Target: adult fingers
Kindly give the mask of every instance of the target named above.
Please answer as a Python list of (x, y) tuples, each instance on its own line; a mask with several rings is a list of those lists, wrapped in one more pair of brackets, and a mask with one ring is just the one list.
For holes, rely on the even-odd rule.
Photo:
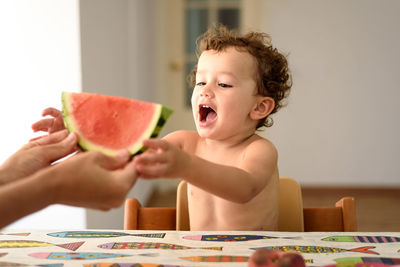
[(120, 180), (122, 183), (127, 185), (128, 187), (126, 191), (130, 190), (131, 187), (136, 183), (138, 176), (138, 174), (137, 174), (134, 162), (133, 161), (126, 164), (126, 165), (123, 169), (117, 170), (114, 174), (116, 179)]
[[(41, 151), (41, 156), (45, 158), (49, 163), (55, 161), (64, 157), (70, 154), (75, 151), (76, 151), (77, 139), (78, 139), (75, 133), (70, 133), (67, 137), (62, 140), (63, 141), (52, 143), (50, 143), (46, 145), (40, 145)], [(41, 140), (46, 138), (42, 138), (34, 142), (48, 142), (46, 141)], [(55, 141), (51, 140), (51, 142)]]
[(49, 116), (58, 117), (62, 117), (62, 112), (59, 110), (55, 108), (50, 107), (45, 109), (42, 112), (42, 116)]
[(57, 143), (64, 139), (69, 135), (67, 130), (62, 130), (48, 135), (38, 139), (39, 140), (33, 141), (35, 142), (39, 145), (45, 145)]
[(41, 145), (45, 145), (57, 143), (64, 139), (68, 136), (68, 132), (67, 130), (63, 130), (49, 135), (46, 135), (38, 137), (31, 139), (29, 143), (26, 144), (23, 148), (24, 149), (28, 149), (37, 146)]

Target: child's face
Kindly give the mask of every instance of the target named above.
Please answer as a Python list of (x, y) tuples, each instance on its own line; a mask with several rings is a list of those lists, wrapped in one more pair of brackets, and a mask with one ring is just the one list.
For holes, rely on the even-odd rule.
[(234, 136), (250, 129), (254, 131), (256, 122), (250, 118), (249, 114), (257, 101), (255, 74), (256, 72), (256, 61), (248, 52), (240, 52), (233, 47), (230, 47), (220, 53), (213, 50), (204, 51), (199, 58), (196, 77), (196, 84), (192, 96), (192, 108), (197, 130), (200, 136), (220, 140)]

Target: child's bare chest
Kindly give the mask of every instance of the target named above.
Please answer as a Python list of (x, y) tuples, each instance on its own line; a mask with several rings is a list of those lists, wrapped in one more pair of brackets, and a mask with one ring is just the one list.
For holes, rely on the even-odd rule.
[(241, 151), (237, 149), (223, 149), (215, 150), (207, 148), (199, 148), (193, 153), (197, 156), (213, 163), (218, 164), (232, 166), (238, 166), (241, 161), (242, 157), (242, 151)]

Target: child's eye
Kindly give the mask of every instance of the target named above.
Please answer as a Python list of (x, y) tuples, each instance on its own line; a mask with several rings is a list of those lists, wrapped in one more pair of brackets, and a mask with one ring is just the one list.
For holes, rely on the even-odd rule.
[(230, 88), (233, 86), (228, 84), (223, 83), (219, 83), (218, 85), (224, 88)]
[(203, 86), (207, 83), (203, 82), (199, 82), (195, 84), (198, 86)]

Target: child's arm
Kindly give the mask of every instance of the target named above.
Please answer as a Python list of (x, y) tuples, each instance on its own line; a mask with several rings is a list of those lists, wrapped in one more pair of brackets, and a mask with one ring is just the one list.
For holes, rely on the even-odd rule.
[(172, 144), (176, 140), (172, 138), (168, 140), (157, 139), (145, 140), (144, 145), (149, 147), (149, 151), (134, 158), (137, 170), (140, 176), (144, 178), (155, 178), (159, 177), (172, 178), (180, 178), (184, 179), (191, 184), (220, 197), (238, 203), (245, 203), (249, 201), (259, 193), (266, 185), (269, 179), (276, 170), (277, 158), (277, 154), (275, 149), (272, 144), (262, 139), (255, 141), (248, 146), (242, 154), (242, 158), (239, 165), (235, 167), (225, 165), (217, 164), (193, 155), (187, 153), (177, 146)]

